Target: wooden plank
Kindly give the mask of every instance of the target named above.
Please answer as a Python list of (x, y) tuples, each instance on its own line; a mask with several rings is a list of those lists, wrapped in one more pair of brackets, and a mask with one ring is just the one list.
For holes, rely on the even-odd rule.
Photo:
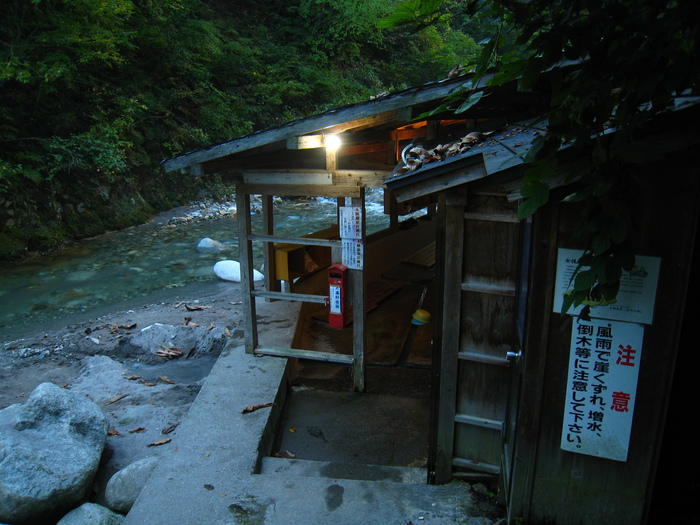
[[(352, 293), (352, 304), (354, 313), (353, 320), (353, 373), (354, 391), (365, 392), (365, 350), (367, 346), (366, 312), (365, 303), (366, 288), (365, 261), (363, 256), (360, 266), (364, 269), (351, 269), (350, 274)], [(352, 199), (351, 205), (362, 208), (361, 240), (365, 242), (366, 221), (365, 192), (362, 187), (360, 197)]]
[(366, 187), (377, 188), (382, 187), (384, 182), (390, 175), (392, 171), (382, 170), (346, 170), (340, 169), (333, 172), (333, 183), (337, 185), (344, 186), (362, 185)]
[(344, 354), (339, 354), (327, 352), (289, 348), (282, 348), (260, 347), (255, 350), (255, 355), (260, 355), (304, 359), (340, 364), (349, 365), (353, 365), (353, 356)]
[(454, 435), (457, 391), (457, 369), (461, 314), (461, 293), (462, 271), (464, 255), (464, 222), (463, 218), (464, 208), (460, 206), (444, 206), (445, 222), (445, 234), (444, 254), (440, 254), (444, 265), (444, 286), (441, 317), (442, 323), (440, 330), (442, 334), (440, 365), (441, 371), (436, 441), (436, 463), (435, 482), (439, 484), (449, 483), (452, 476), (452, 460), (454, 448)]
[[(398, 202), (401, 202), (451, 188), (476, 180), (486, 177), (488, 175), (481, 155), (474, 156), (474, 164), (453, 171), (448, 164), (443, 168), (439, 167), (433, 168), (422, 177), (417, 173), (412, 177), (407, 177), (406, 181), (406, 185), (399, 186), (392, 184), (392, 179), (388, 179), (384, 182), (394, 193)], [(444, 168), (444, 172), (440, 171)]]
[(455, 444), (453, 454), (453, 458), (469, 458), (470, 460), (486, 464), (498, 465), (500, 470), (501, 460), (501, 452), (502, 430), (470, 425), (455, 424)]
[(336, 171), (338, 167), (338, 153), (337, 148), (325, 148), (325, 164), (326, 162), (325, 169), (332, 173)]
[(462, 291), (486, 294), (490, 294), (510, 296), (515, 296), (516, 292), (516, 286), (514, 282), (500, 283), (492, 283), (494, 284), (486, 283), (463, 282), (461, 286)]
[(431, 244), (435, 239), (436, 221), (419, 221), (414, 227), (405, 230), (400, 229), (390, 234), (373, 239), (370, 243), (365, 245), (365, 268), (367, 282), (373, 282), (379, 280), (385, 274), (397, 265), (420, 249)]
[(453, 458), (452, 463), (454, 466), (488, 473), (493, 474), (500, 474), (500, 467), (496, 465), (485, 463), (475, 460), (466, 459), (462, 458)]
[[(516, 309), (516, 298), (501, 295), (487, 294), (470, 294), (464, 293), (462, 297), (462, 315), (464, 319), (469, 319), (470, 323), (465, 323), (462, 328), (459, 351), (465, 352), (476, 351), (483, 352), (491, 356), (501, 358), (505, 357), (509, 351), (519, 347), (515, 317)], [(484, 391), (483, 396), (492, 396), (494, 392)]]
[(249, 185), (265, 184), (266, 185), (289, 185), (318, 186), (333, 185), (333, 175), (330, 171), (324, 170), (277, 170), (273, 171), (265, 170), (251, 170), (242, 172), (242, 183)]
[[(437, 473), (439, 468), (445, 471), (446, 460), (439, 449), (440, 412), (440, 396), (441, 390), (440, 385), (442, 378), (442, 365), (441, 361), (443, 342), (442, 330), (443, 324), (443, 309), (436, 304), (434, 308), (431, 351), (430, 406), (428, 459), (427, 463), (428, 471), (428, 484), (437, 484)], [(442, 299), (445, 295), (445, 281), (444, 277), (445, 269), (443, 259), (446, 249), (447, 240), (444, 233), (446, 220), (445, 206), (446, 196), (444, 192), (437, 195), (438, 208), (435, 220), (436, 224), (435, 247), (436, 260), (434, 281), (435, 285), (434, 297)]]
[(359, 197), (361, 188), (357, 186), (323, 185), (306, 185), (292, 184), (278, 185), (256, 184), (243, 185), (243, 190), (250, 194), (289, 196), (321, 196), (334, 198), (345, 197)]
[(455, 417), (455, 422), (457, 423), (464, 424), (486, 428), (501, 431), (503, 427), (503, 421), (495, 420), (487, 418), (482, 418), (460, 413), (457, 413)]
[(357, 119), (332, 126), (325, 130), (328, 133), (333, 133), (337, 134), (349, 130), (357, 131), (397, 121), (399, 115), (397, 110), (393, 110), (371, 115), (366, 117)]
[(556, 209), (551, 203), (538, 210), (533, 223), (533, 247), (529, 288), (533, 291), (528, 298), (528, 325), (543, 329), (526, 330), (523, 344), (526, 354), (522, 367), (522, 385), (529, 385), (522, 388), (519, 406), (524, 407), (519, 410), (515, 432), (514, 459), (508, 499), (509, 513), (516, 516), (528, 516), (532, 497), (538, 438), (538, 433), (542, 419), (542, 399), (544, 387), (544, 375), (548, 362), (549, 330), (554, 290), (554, 280), (550, 276), (556, 275), (556, 252), (558, 220)]
[(435, 265), (436, 257), (436, 243), (432, 242), (417, 251), (405, 259), (404, 262), (429, 268)]
[(250, 235), (248, 240), (269, 243), (282, 243), (303, 246), (307, 245), (312, 246), (338, 247), (342, 245), (342, 241), (338, 240), (309, 237), (304, 236), (302, 237), (289, 237), (266, 235)]
[(252, 296), (288, 301), (305, 302), (327, 304), (328, 300), (328, 296), (297, 293), (291, 293), (257, 290), (252, 292)]
[(519, 222), (518, 214), (499, 214), (495, 213), (489, 214), (484, 213), (466, 212), (465, 215), (465, 220), (475, 220), (497, 222), (502, 222), (515, 223)]
[(324, 146), (324, 135), (318, 134), (313, 135), (305, 135), (288, 137), (286, 144), (287, 149), (292, 149), (296, 150), (301, 149), (305, 149), (320, 148)]
[[(264, 266), (266, 270), (264, 276), (264, 281), (266, 290), (273, 291), (280, 291), (280, 284), (276, 277), (276, 264), (273, 247), (266, 242), (263, 247)], [(274, 235), (274, 208), (271, 194), (263, 197), (262, 203), (263, 219), (263, 230), (266, 235)]]
[(253, 255), (251, 242), (249, 238), (251, 230), (250, 196), (237, 185), (236, 190), (236, 203), (238, 212), (237, 216), (241, 278), (241, 293), (243, 305), (243, 312), (245, 321), (244, 328), (244, 341), (246, 353), (252, 354), (258, 343), (258, 338), (255, 301), (251, 293), (254, 289), (253, 270)]

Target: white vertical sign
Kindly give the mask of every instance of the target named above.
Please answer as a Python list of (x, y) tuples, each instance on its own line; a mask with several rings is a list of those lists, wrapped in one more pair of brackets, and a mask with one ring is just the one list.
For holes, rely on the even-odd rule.
[(362, 240), (354, 239), (342, 239), (342, 263), (349, 268), (359, 270), (363, 269), (364, 257), (364, 245)]
[(362, 224), (363, 222), (362, 207), (344, 206), (339, 208), (339, 219), (340, 223), (339, 230), (340, 237), (343, 239), (362, 239)]
[(571, 342), (567, 386), (561, 444), (563, 450), (621, 461), (627, 460), (643, 340), (644, 326), (637, 324), (596, 319), (585, 321), (574, 318), (572, 324)]
[(364, 262), (363, 224), (363, 208), (355, 206), (345, 206), (339, 208), (339, 231), (342, 242), (342, 263), (349, 268), (363, 270)]
[(337, 314), (342, 314), (342, 298), (341, 287), (337, 285), (329, 285), (329, 301), (330, 313)]

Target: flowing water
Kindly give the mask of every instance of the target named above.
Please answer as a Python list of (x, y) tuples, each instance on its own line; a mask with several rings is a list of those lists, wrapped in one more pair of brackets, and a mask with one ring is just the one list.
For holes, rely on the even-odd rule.
[[(220, 260), (238, 258), (237, 223), (235, 216), (220, 219), (186, 223), (174, 228), (150, 224), (100, 236), (60, 252), (31, 259), (18, 264), (0, 266), (0, 336), (10, 328), (16, 333), (24, 327), (36, 327), (60, 321), (70, 322), (71, 317), (105, 306), (142, 299), (147, 302), (149, 296), (193, 284), (219, 280), (213, 272), (213, 265)], [(298, 237), (327, 227), (336, 222), (336, 201), (330, 198), (279, 202), (275, 204), (275, 235)], [(389, 219), (382, 212), (381, 191), (367, 192), (367, 233), (386, 228)], [(206, 237), (228, 244), (229, 250), (216, 254), (202, 254), (196, 251), (197, 243)], [(261, 215), (253, 215), (253, 232), (261, 232)], [(255, 267), (260, 269), (262, 258), (260, 248), (255, 256)]]

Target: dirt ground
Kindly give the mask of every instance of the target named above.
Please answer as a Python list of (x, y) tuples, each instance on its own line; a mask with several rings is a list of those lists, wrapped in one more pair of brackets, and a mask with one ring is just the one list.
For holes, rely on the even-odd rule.
[[(134, 349), (125, 344), (134, 333), (156, 323), (175, 326), (184, 325), (199, 326), (209, 330), (219, 328), (223, 330), (227, 339), (242, 339), (239, 284), (213, 280), (215, 281), (184, 287), (169, 293), (169, 297), (148, 297), (143, 300), (146, 304), (139, 305), (119, 304), (110, 308), (104, 307), (91, 313), (83, 314), (82, 318), (63, 327), (53, 327), (47, 330), (39, 326), (21, 333), (6, 334), (0, 341), (0, 409), (14, 403), (22, 403), (38, 384), (49, 381), (61, 386), (68, 386), (79, 375), (86, 357), (100, 355), (107, 356), (119, 362), (141, 361), (148, 356), (135, 355)], [(172, 360), (165, 357), (150, 359), (148, 364), (166, 363)]]

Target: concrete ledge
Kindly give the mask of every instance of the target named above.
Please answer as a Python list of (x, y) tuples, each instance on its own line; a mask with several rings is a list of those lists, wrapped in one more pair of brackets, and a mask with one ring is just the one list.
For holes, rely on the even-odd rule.
[[(232, 518), (229, 508), (231, 498), (241, 493), (259, 467), (262, 455), (268, 454), (274, 440), (274, 427), (282, 408), (286, 391), (286, 360), (272, 357), (256, 357), (246, 354), (243, 347), (226, 348), (215, 365), (171, 443), (172, 452), (164, 456), (126, 518), (124, 524), (142, 524), (230, 523)], [(243, 414), (245, 406), (276, 401), (277, 406)]]

